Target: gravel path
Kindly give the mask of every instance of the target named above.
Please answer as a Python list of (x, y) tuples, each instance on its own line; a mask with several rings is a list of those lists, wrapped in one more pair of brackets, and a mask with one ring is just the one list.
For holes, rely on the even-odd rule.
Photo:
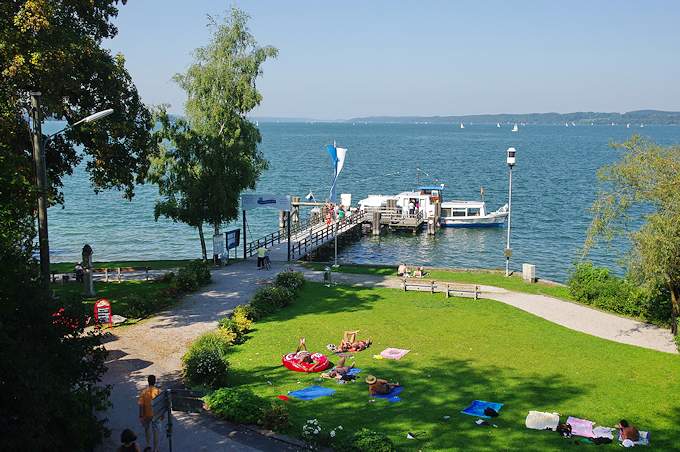
[[(138, 434), (140, 446), (144, 443), (142, 431), (137, 419), (136, 398), (140, 389), (146, 385), (146, 375), (155, 374), (162, 389), (181, 385), (179, 373), (181, 358), (189, 343), (201, 334), (215, 328), (219, 319), (230, 312), (236, 305), (248, 302), (255, 290), (271, 281), (277, 272), (286, 268), (286, 263), (273, 261), (271, 271), (258, 271), (252, 258), (212, 272), (213, 282), (201, 291), (186, 297), (172, 308), (135, 325), (117, 328), (109, 335), (106, 346), (109, 352), (107, 370), (102, 383), (112, 385), (111, 401), (113, 406), (106, 414), (112, 435), (98, 450), (116, 450), (121, 430), (131, 428)], [(481, 286), (483, 297), (508, 304), (574, 330), (615, 341), (670, 353), (678, 353), (670, 331), (655, 326), (616, 316), (573, 303), (545, 296), (518, 293), (488, 286)], [(278, 441), (260, 436), (240, 427), (217, 421), (206, 415), (184, 414), (176, 416), (173, 435), (174, 451), (279, 451), (297, 449)], [(333, 273), (335, 282), (366, 287), (400, 288), (400, 279), (368, 275)], [(322, 272), (296, 266), (310, 280), (322, 281)], [(167, 440), (162, 437), (162, 450), (168, 450)]]
[[(112, 385), (111, 401), (113, 406), (106, 414), (112, 435), (98, 450), (115, 451), (123, 428), (131, 428), (138, 434), (138, 443), (143, 450), (144, 444), (143, 431), (137, 419), (138, 411), (136, 400), (138, 393), (146, 384), (147, 375), (156, 374), (160, 388), (170, 388), (181, 385), (179, 373), (181, 358), (190, 342), (202, 333), (216, 328), (219, 319), (230, 312), (236, 305), (248, 302), (256, 289), (274, 277), (277, 272), (284, 269), (284, 263), (273, 263), (271, 271), (258, 271), (253, 260), (237, 263), (212, 272), (213, 282), (201, 291), (187, 296), (178, 304), (154, 317), (131, 326), (115, 328), (105, 344), (108, 351), (107, 371), (102, 383)], [(240, 427), (217, 421), (206, 415), (188, 414), (178, 414), (173, 425), (173, 451), (274, 451), (297, 450), (279, 441), (262, 437)], [(168, 451), (167, 439), (163, 436), (160, 450)]]

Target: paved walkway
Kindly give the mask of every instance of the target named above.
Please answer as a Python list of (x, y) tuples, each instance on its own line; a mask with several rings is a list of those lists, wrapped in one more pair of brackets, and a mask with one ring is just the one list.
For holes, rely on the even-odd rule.
[[(161, 387), (167, 388), (179, 385), (181, 357), (191, 341), (204, 332), (216, 328), (218, 320), (239, 304), (248, 302), (256, 289), (272, 280), (276, 273), (287, 267), (285, 262), (273, 262), (271, 271), (257, 271), (254, 259), (249, 259), (212, 272), (213, 282), (202, 291), (190, 295), (170, 309), (135, 325), (114, 329), (106, 344), (109, 353), (107, 365), (109, 369), (102, 382), (113, 386), (111, 400), (113, 405), (107, 414), (112, 435), (99, 450), (116, 450), (121, 430), (132, 427), (144, 444), (142, 430), (138, 423), (136, 399), (139, 390), (145, 386), (147, 374), (155, 374)], [(677, 354), (673, 338), (668, 330), (595, 310), (584, 306), (545, 296), (519, 293), (482, 285), (483, 297), (503, 302), (569, 328), (614, 341)], [(278, 441), (256, 435), (242, 428), (217, 421), (206, 415), (176, 415), (173, 439), (174, 451), (278, 451), (295, 449)], [(400, 288), (400, 280), (396, 278), (338, 273), (333, 274), (335, 281), (358, 286)], [(321, 281), (323, 273), (297, 266), (309, 279)], [(167, 440), (162, 437), (162, 450), (168, 450)]]
[[(571, 329), (614, 341), (669, 353), (677, 354), (678, 352), (673, 336), (668, 329), (607, 313), (582, 305), (543, 295), (536, 295), (509, 291), (501, 288), (481, 285), (482, 297), (502, 302)], [(400, 278), (342, 273), (333, 273), (334, 281), (364, 287), (374, 287), (401, 288)], [(300, 267), (296, 269), (303, 271), (307, 278), (321, 280), (323, 272)]]
[[(102, 383), (112, 385), (111, 401), (113, 405), (106, 415), (109, 420), (108, 425), (112, 432), (111, 437), (99, 449), (103, 451), (113, 451), (118, 447), (121, 430), (131, 428), (137, 433), (140, 446), (144, 446), (143, 430), (139, 424), (136, 400), (139, 390), (145, 386), (147, 374), (155, 374), (162, 388), (179, 386), (181, 358), (190, 342), (202, 333), (216, 328), (218, 320), (232, 310), (236, 305), (248, 302), (255, 290), (285, 268), (282, 263), (274, 263), (271, 271), (258, 271), (253, 260), (239, 262), (212, 272), (213, 282), (202, 291), (189, 295), (170, 309), (135, 325), (115, 329), (106, 344), (108, 352), (107, 372)], [(177, 421), (173, 426), (173, 451), (271, 451), (294, 450), (282, 442), (260, 436), (242, 428), (214, 420), (209, 415), (185, 414), (172, 417)], [(163, 435), (161, 451), (168, 451), (168, 441)]]

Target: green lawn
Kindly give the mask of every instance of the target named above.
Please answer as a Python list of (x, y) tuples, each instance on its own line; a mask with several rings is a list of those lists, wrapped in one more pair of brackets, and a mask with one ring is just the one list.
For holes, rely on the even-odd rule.
[[(524, 282), (519, 274), (507, 277), (502, 273), (494, 271), (463, 271), (436, 269), (428, 272), (424, 278), (436, 280), (495, 286), (510, 290), (535, 294), (542, 294), (568, 300), (573, 300), (567, 287), (563, 286), (539, 282), (532, 284)], [(382, 276), (397, 276), (397, 267), (389, 266), (353, 265), (342, 265), (332, 271), (355, 274), (366, 274)], [(327, 264), (319, 263), (305, 263), (304, 265), (317, 270), (322, 270)]]
[[(130, 267), (148, 267), (151, 269), (157, 270), (182, 267), (192, 260), (187, 259), (181, 260), (147, 260), (137, 261), (133, 260), (129, 261), (121, 261), (99, 262), (94, 262), (94, 268), (107, 268)], [(75, 262), (61, 262), (57, 263), (51, 263), (50, 266), (51, 271), (56, 272), (71, 272), (74, 270)]]
[[(612, 342), (575, 332), (495, 301), (445, 298), (441, 295), (383, 289), (371, 289), (340, 286), (328, 288), (309, 282), (295, 304), (257, 323), (256, 329), (246, 343), (234, 347), (230, 359), (232, 366), (232, 384), (249, 386), (258, 394), (272, 398), (316, 383), (338, 390), (334, 396), (310, 401), (290, 401), (289, 405), (295, 426), (292, 433), (299, 434), (302, 422), (317, 417), (326, 428), (340, 425), (352, 432), (364, 426), (387, 433), (400, 448), (411, 450), (559, 450), (576, 446), (572, 440), (562, 439), (555, 433), (525, 429), (524, 420), (529, 410), (552, 411), (589, 419), (601, 425), (612, 426), (622, 417), (651, 432), (652, 445), (659, 450), (672, 450), (680, 441), (677, 421), (680, 416), (680, 357)], [(343, 330), (360, 329), (359, 336), (373, 338), (373, 347), (356, 355), (356, 366), (362, 368), (361, 378), (369, 374), (401, 382), (405, 387), (401, 402), (392, 404), (382, 399), (370, 404), (366, 385), (362, 382), (340, 385), (332, 381), (316, 382), (317, 375), (291, 372), (281, 365), (280, 356), (295, 349), (299, 337), (305, 336), (310, 350), (324, 351), (327, 343), (339, 343)], [(458, 413), (474, 399), (506, 403), (494, 428), (475, 426), (475, 418)], [(371, 357), (387, 347), (409, 348), (411, 352), (400, 361), (375, 360)], [(406, 440), (406, 432), (420, 433), (417, 440)], [(618, 450), (618, 445), (600, 447)]]

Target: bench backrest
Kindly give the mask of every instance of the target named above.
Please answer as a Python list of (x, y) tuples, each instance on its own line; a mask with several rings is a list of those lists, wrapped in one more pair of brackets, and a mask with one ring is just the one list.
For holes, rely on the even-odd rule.
[(478, 292), (480, 287), (474, 284), (456, 283), (446, 283), (447, 286), (449, 290), (454, 290), (466, 292)]

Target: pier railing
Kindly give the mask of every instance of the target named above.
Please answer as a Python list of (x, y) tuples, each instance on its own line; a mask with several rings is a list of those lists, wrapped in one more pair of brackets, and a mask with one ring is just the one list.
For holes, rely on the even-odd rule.
[[(275, 244), (279, 244), (287, 239), (287, 235), (286, 228), (281, 228), (276, 231), (254, 240), (246, 244), (246, 256), (250, 257), (257, 253), (257, 251), (262, 245), (266, 248)], [(304, 221), (291, 225), (291, 236), (297, 234), (303, 230), (312, 228), (320, 223), (317, 221), (313, 221), (313, 218), (309, 218)]]
[(312, 231), (308, 236), (291, 244), (291, 258), (298, 258), (306, 255), (320, 246), (327, 242), (335, 236), (336, 228), (339, 234), (351, 228), (364, 222), (366, 216), (366, 212), (357, 212), (325, 227), (316, 231)]

